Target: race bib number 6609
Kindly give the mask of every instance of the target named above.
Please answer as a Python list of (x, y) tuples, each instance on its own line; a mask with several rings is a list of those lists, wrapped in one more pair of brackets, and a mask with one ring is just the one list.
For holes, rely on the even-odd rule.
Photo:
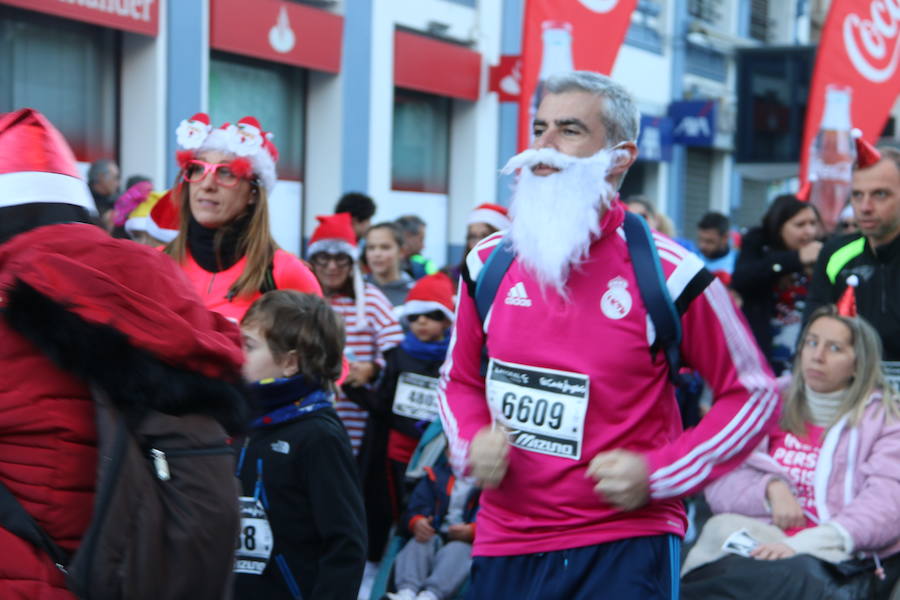
[(589, 398), (589, 379), (587, 375), (503, 362), (491, 358), (486, 378), (487, 398), (494, 420), (510, 430), (510, 444), (521, 449), (578, 461), (581, 457), (585, 417)]

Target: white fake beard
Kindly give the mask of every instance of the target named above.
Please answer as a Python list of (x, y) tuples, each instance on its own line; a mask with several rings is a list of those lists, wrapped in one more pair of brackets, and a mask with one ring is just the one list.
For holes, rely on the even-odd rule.
[[(537, 278), (542, 287), (551, 286), (562, 296), (566, 298), (566, 282), (573, 268), (577, 268), (588, 256), (591, 243), (599, 238), (601, 217), (614, 198), (617, 191), (605, 180), (618, 151), (603, 149), (588, 158), (571, 157), (550, 148), (529, 149), (511, 158), (500, 172), (509, 173), (521, 168), (510, 210), (512, 222), (509, 237), (516, 255), (527, 269)], [(536, 176), (531, 169), (539, 163), (561, 169), (557, 172), (546, 176)]]

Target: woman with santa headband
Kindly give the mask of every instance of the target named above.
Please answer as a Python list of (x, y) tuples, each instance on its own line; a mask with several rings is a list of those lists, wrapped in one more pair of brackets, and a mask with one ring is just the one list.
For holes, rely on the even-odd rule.
[[(199, 113), (179, 124), (176, 140), (181, 148), (176, 157), (181, 168), (180, 181), (172, 197), (178, 208), (178, 228), (165, 250), (181, 265), (208, 308), (238, 322), (260, 294), (273, 289), (291, 289), (321, 295), (321, 289), (315, 277), (301, 260), (278, 247), (270, 232), (267, 197), (277, 182), (275, 164), (279, 155), (271, 139), (272, 133), (264, 132), (255, 117), (245, 117), (233, 125), (227, 123), (216, 129), (211, 129), (208, 115)], [(163, 214), (165, 207), (158, 207), (153, 216)], [(159, 229), (166, 226), (157, 223)]]

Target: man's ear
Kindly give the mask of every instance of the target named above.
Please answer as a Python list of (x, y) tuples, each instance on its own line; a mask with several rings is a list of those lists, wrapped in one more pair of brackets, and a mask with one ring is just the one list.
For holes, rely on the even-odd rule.
[(296, 350), (292, 350), (283, 356), (281, 364), (282, 373), (284, 377), (291, 377), (296, 375), (300, 372), (299, 365), (299, 357)]
[(616, 179), (620, 179), (634, 163), (638, 155), (638, 149), (635, 143), (631, 141), (618, 143), (613, 150), (613, 157), (609, 175)]

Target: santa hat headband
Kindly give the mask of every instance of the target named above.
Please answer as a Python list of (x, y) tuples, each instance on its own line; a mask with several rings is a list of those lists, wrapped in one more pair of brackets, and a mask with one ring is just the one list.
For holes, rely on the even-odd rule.
[(440, 310), (450, 321), (454, 320), (454, 291), (452, 282), (446, 274), (440, 272), (420, 278), (409, 293), (403, 308), (403, 315), (407, 316), (427, 313)]
[(468, 216), (466, 226), (476, 223), (485, 223), (498, 230), (506, 230), (512, 225), (506, 208), (497, 204), (485, 203), (475, 208)]
[(212, 129), (209, 116), (205, 113), (198, 113), (182, 121), (176, 130), (178, 146), (191, 154), (185, 156), (179, 151), (179, 163), (199, 152), (210, 150), (217, 150), (248, 159), (251, 164), (253, 173), (257, 175), (261, 184), (270, 193), (278, 179), (275, 165), (278, 159), (278, 150), (272, 142), (273, 133), (263, 131), (257, 118), (250, 116), (244, 117), (235, 124), (226, 123), (216, 129)]
[(93, 198), (77, 167), (75, 156), (60, 132), (38, 111), (28, 108), (0, 115), (0, 208), (35, 203), (59, 203), (81, 206), (93, 214), (97, 213)]

